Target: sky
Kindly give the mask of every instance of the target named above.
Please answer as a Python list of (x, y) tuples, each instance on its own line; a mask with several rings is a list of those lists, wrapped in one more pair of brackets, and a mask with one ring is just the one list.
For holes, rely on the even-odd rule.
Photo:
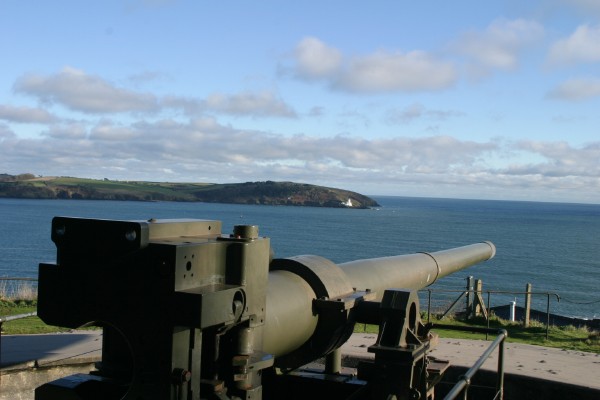
[(357, 191), (369, 195), (384, 195), (591, 203), (600, 204), (600, 0), (454, 1), (219, 1), (131, 0), (98, 2), (5, 0), (0, 2), (0, 173), (153, 181), (222, 183), (271, 180), (302, 182)]

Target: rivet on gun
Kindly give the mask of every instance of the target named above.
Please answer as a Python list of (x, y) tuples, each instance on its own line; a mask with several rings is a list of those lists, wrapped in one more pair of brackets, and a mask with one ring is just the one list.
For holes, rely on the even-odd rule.
[(60, 236), (64, 236), (66, 232), (66, 227), (64, 225), (60, 225), (55, 228), (55, 231), (56, 235)]
[(191, 373), (190, 371), (179, 368), (175, 368), (172, 372), (172, 383), (175, 384), (179, 384), (184, 383), (189, 381), (191, 377)]

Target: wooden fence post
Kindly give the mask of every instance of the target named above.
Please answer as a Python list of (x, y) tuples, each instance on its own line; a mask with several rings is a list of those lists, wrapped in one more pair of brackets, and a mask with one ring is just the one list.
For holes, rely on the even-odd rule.
[(530, 326), (530, 316), (531, 302), (531, 298), (532, 284), (528, 283), (526, 286), (525, 304), (524, 317), (524, 327), (527, 328)]
[(481, 279), (475, 279), (475, 289), (473, 303), (473, 316), (484, 316), (487, 321), (488, 319), (487, 307), (484, 301), (482, 296), (483, 288), (483, 283)]
[(473, 292), (474, 280), (473, 276), (469, 276), (467, 279), (467, 284), (466, 291), (467, 289), (466, 298), (466, 308), (465, 312), (466, 320), (468, 320), (474, 316), (473, 309), (473, 304), (474, 294)]

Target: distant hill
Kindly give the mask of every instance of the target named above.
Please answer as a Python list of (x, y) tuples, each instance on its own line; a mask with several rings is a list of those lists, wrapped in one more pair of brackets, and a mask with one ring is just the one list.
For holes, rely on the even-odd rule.
[(345, 190), (300, 183), (267, 181), (226, 184), (198, 183), (182, 183), (102, 180), (67, 177), (37, 177), (31, 174), (9, 175), (0, 173), (0, 198), (55, 199), (120, 200), (143, 201), (172, 201), (251, 204), (301, 206), (348, 208), (366, 208), (379, 206), (375, 200), (361, 194)]

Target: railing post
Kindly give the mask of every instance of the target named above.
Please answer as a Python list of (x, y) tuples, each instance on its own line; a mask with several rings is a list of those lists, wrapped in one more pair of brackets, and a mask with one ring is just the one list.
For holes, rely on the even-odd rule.
[(473, 299), (474, 295), (473, 290), (474, 280), (473, 276), (469, 276), (467, 279), (466, 296), (466, 313), (465, 311), (466, 320), (469, 320), (471, 318), (473, 309)]
[[(471, 380), (475, 374), (479, 371), (485, 362), (496, 348), (498, 348), (498, 379), (497, 381), (496, 394), (500, 396), (493, 398), (503, 399), (504, 369), (504, 342), (508, 334), (506, 330), (502, 329), (498, 331), (498, 335), (496, 338), (467, 372), (459, 378), (459, 380), (449, 392), (445, 395), (444, 400), (451, 400), (456, 398), (460, 394), (466, 395), (471, 383)], [(469, 331), (483, 331), (480, 329), (459, 327), (443, 325), (437, 325), (440, 328)]]
[[(499, 294), (526, 295), (526, 299), (530, 299), (534, 295), (543, 295), (547, 296), (546, 323), (546, 331), (545, 335), (547, 340), (549, 337), (549, 328), (551, 320), (550, 315), (550, 295), (555, 296), (558, 302), (560, 302), (560, 297), (557, 293), (547, 292), (532, 292), (532, 284), (527, 284), (527, 292), (503, 291), (496, 291), (486, 290), (487, 296), (487, 304), (485, 304), (482, 296), (483, 290), (475, 289), (471, 291), (467, 290), (446, 290), (428, 289), (428, 313), (427, 320), (431, 323), (431, 312), (430, 308), (432, 299), (433, 292), (455, 292), (460, 294), (447, 309), (446, 311), (441, 314), (437, 320), (442, 320), (461, 302), (461, 298), (465, 295), (481, 305), (480, 309), (485, 311), (485, 316), (488, 330), (490, 327), (490, 321), (492, 306), (491, 297), (492, 293)], [(531, 300), (526, 303), (526, 314), (529, 314), (529, 326), (531, 321)], [(489, 337), (486, 332), (486, 339)]]
[(546, 334), (546, 340), (548, 340), (549, 335), (550, 317), (550, 293), (547, 293), (547, 315)]
[[(2, 328), (3, 322), (0, 318), (0, 365), (2, 365)], [(0, 386), (1, 384), (2, 376), (2, 372), (0, 368)]]
[[(488, 331), (490, 329), (490, 325), (491, 307), (491, 293), (489, 290), (487, 293), (487, 305), (488, 309), (486, 315), (487, 327)], [(485, 339), (488, 340), (488, 333), (486, 330), (486, 334)]]
[[(496, 392), (499, 396), (498, 395), (498, 400), (503, 400), (504, 378), (504, 360), (505, 340), (501, 340), (498, 351), (498, 378)], [(504, 339), (508, 335), (504, 329), (501, 334), (504, 334)]]
[(525, 303), (524, 320), (524, 327), (527, 328), (530, 326), (530, 318), (531, 300), (532, 284), (527, 282), (526, 287)]
[(473, 313), (473, 317), (477, 317), (488, 310), (481, 310), (486, 306), (483, 303), (481, 296), (482, 291), (483, 283), (481, 279), (476, 279), (475, 282), (474, 290)]

